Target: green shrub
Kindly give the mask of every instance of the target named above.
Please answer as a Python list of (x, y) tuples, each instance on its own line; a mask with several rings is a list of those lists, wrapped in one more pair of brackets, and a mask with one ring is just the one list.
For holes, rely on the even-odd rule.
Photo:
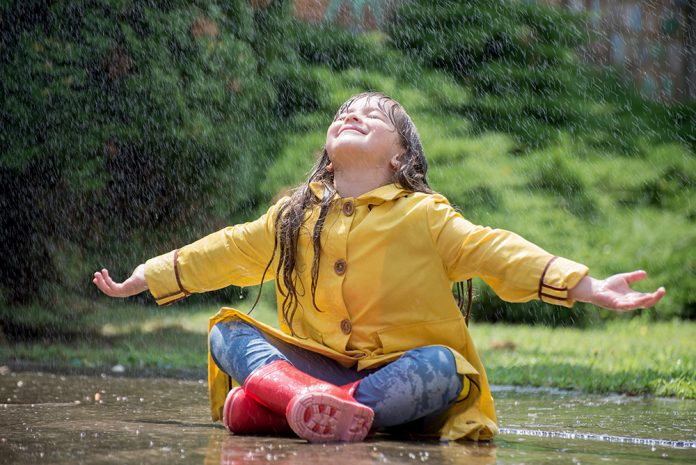
[(559, 199), (559, 207), (564, 210), (589, 219), (597, 213), (594, 202), (589, 195), (583, 181), (575, 171), (569, 168), (562, 157), (556, 154), (550, 158), (538, 164), (529, 182), (529, 187), (536, 190), (540, 190), (554, 196)]
[(421, 0), (402, 3), (389, 30), (392, 45), (427, 66), (446, 70), (471, 90), (472, 98), (458, 108), (462, 115), (470, 119), (480, 131), (495, 130), (511, 134), (525, 147), (537, 148), (558, 141), (559, 129), (581, 138), (595, 147), (633, 155), (640, 153), (640, 141), (645, 139), (680, 140), (696, 148), (693, 128), (696, 123), (696, 104), (675, 105), (671, 108), (642, 99), (613, 72), (592, 69), (579, 58), (577, 47), (587, 43), (591, 36), (583, 16), (538, 2), (521, 2), (503, 1), (433, 2)]
[(248, 215), (259, 200), (259, 179), (281, 148), (286, 120), (295, 112), (311, 110), (321, 105), (321, 86), (303, 71), (283, 29), (290, 19), (290, 2), (277, 1), (262, 9), (253, 9), (247, 1), (210, 2), (103, 0), (56, 2), (36, 0), (24, 2), (4, 2), (1, 7), (0, 84), (4, 101), (0, 116), (2, 154), (0, 158), (0, 180), (6, 193), (0, 200), (4, 212), (0, 240), (8, 250), (8, 263), (0, 270), (1, 307), (33, 303), (45, 305), (59, 317), (71, 309), (59, 308), (63, 292), (94, 296), (89, 275), (100, 266), (108, 266), (116, 277), (125, 278), (136, 264)]
[(350, 68), (374, 68), (379, 62), (380, 54), (376, 49), (370, 35), (353, 33), (331, 23), (324, 23), (308, 27), (306, 23), (296, 19), (288, 30), (289, 38), (299, 57), (308, 63), (326, 66), (333, 70), (344, 70)]

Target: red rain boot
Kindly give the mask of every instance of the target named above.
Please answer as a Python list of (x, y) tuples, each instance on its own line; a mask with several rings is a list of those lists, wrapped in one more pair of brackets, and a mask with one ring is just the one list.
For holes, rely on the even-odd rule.
[(254, 370), (244, 382), (244, 390), (248, 395), (278, 414), (284, 414), (292, 430), (299, 436), (311, 442), (352, 441), (362, 441), (369, 432), (374, 416), (373, 410), (357, 402), (343, 389), (334, 385), (317, 379), (297, 369), (286, 361), (277, 361)]
[(223, 410), (223, 422), (229, 431), (236, 434), (265, 434), (286, 435), (292, 432), (285, 417), (274, 413), (248, 396), (241, 387), (235, 387), (228, 393)]

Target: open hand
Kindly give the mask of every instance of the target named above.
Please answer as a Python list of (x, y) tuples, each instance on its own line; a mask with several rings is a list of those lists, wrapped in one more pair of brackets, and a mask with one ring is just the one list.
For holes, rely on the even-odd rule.
[(130, 277), (121, 283), (113, 281), (109, 274), (108, 270), (104, 268), (100, 271), (94, 273), (93, 283), (105, 294), (112, 297), (129, 297), (138, 294), (148, 289), (144, 274), (144, 265), (140, 264), (134, 271)]
[(631, 289), (630, 284), (644, 279), (648, 274), (644, 271), (640, 270), (627, 273), (622, 273), (611, 276), (603, 280), (598, 280), (588, 277), (584, 278), (570, 293), (571, 298), (590, 303), (611, 310), (623, 312), (642, 308), (646, 308), (656, 305), (666, 292), (663, 286), (651, 293), (643, 293)]

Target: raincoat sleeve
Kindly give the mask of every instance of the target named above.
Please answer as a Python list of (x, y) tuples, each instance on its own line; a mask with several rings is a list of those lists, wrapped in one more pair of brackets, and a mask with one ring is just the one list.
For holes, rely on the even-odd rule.
[(572, 307), (575, 302), (568, 297), (568, 291), (577, 285), (580, 280), (589, 273), (586, 266), (564, 258), (555, 256), (516, 234), (509, 231), (475, 225), (468, 221), (452, 208), (444, 197), (435, 195), (428, 211), (428, 220), (431, 233), (450, 280), (454, 282), (461, 281), (474, 277), (480, 277), (504, 300), (511, 302), (524, 302), (536, 299), (553, 304)]
[[(261, 217), (255, 221), (225, 228), (184, 247), (151, 259), (145, 263), (145, 277), (150, 291), (158, 305), (170, 304), (193, 293), (199, 293), (218, 289), (231, 285), (246, 286), (259, 284), (273, 254), (275, 239), (274, 221), (278, 209), (285, 199), (281, 199)], [(264, 278), (268, 280), (274, 278), (275, 267), (271, 264)]]

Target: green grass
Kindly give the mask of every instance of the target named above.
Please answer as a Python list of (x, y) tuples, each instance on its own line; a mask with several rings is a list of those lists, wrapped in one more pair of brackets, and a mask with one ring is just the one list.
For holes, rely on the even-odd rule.
[[(471, 323), (471, 332), (487, 370), (491, 383), (555, 387), (588, 392), (646, 394), (696, 399), (696, 323), (679, 321), (671, 322), (648, 322), (639, 319), (627, 320), (621, 319), (586, 329), (500, 324)], [(107, 370), (119, 363), (132, 372), (188, 370), (204, 373), (206, 361), (206, 334), (208, 318), (218, 310), (215, 304), (189, 304), (161, 309), (149, 306), (119, 304), (107, 306), (93, 318), (101, 320), (99, 334), (87, 338), (61, 342), (3, 343), (0, 347), (0, 364), (10, 363), (21, 366), (22, 362), (56, 368), (90, 368)], [(266, 323), (275, 324), (275, 312), (269, 292), (265, 292), (260, 304), (253, 315)], [(252, 300), (248, 299), (237, 304), (238, 309), (249, 310)]]
[(592, 392), (617, 392), (629, 394), (648, 394), (696, 399), (696, 342), (693, 337), (696, 330), (696, 324), (679, 321), (648, 323), (635, 319), (610, 321), (604, 326), (585, 329), (536, 327), (508, 325), (472, 324), (471, 331), (492, 383), (554, 387)]
[[(90, 331), (82, 336), (72, 335), (66, 340), (51, 338), (47, 340), (7, 342), (0, 347), (0, 360), (7, 362), (13, 361), (28, 362), (44, 367), (87, 369), (109, 369), (118, 363), (130, 370), (165, 370), (169, 369), (204, 370), (205, 366), (207, 321), (212, 311), (210, 306), (189, 306), (185, 310), (174, 307), (163, 309), (150, 305), (105, 304), (97, 306), (95, 312), (86, 318)], [(32, 314), (32, 308), (25, 313)]]

